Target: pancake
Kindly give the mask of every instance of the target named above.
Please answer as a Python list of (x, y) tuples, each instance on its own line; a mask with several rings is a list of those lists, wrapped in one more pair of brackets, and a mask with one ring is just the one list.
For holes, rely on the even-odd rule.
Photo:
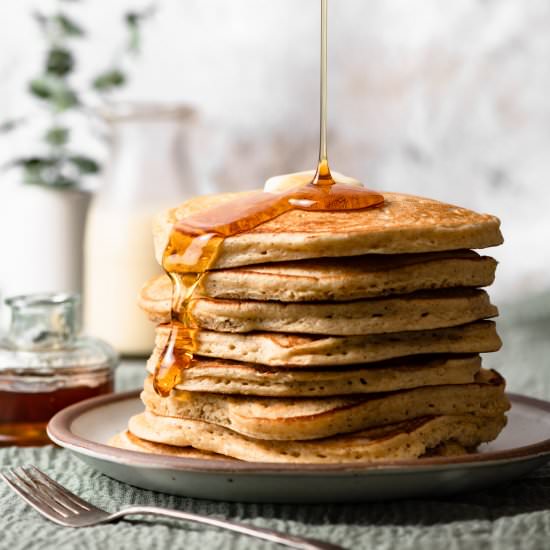
[(509, 409), (509, 402), (504, 393), (504, 379), (495, 372), (482, 369), (472, 384), (421, 387), (389, 393), (382, 393), (365, 396), (310, 398), (257, 398), (190, 392), (175, 390), (166, 398), (160, 397), (154, 391), (151, 378), (146, 379), (141, 397), (148, 411), (160, 416), (201, 420), (228, 428), (243, 435), (259, 439), (276, 440), (303, 440), (321, 438), (343, 433), (353, 432), (379, 426), (431, 415), (457, 415), (474, 414), (480, 416), (497, 416)]
[[(425, 331), (415, 331), (359, 336), (316, 336), (258, 332), (244, 334), (207, 331), (198, 331), (195, 353), (202, 356), (255, 363), (272, 366), (305, 367), (316, 366), (345, 365), (376, 362), (392, 358), (431, 353), (477, 353), (495, 351), (501, 347), (501, 341), (497, 334), (494, 321), (479, 321), (456, 327)], [(156, 332), (156, 345), (148, 364), (150, 368), (157, 364), (161, 352), (164, 348), (170, 333), (170, 328), (166, 325), (158, 325)], [(180, 338), (180, 342), (176, 341), (176, 351), (185, 347)]]
[[(405, 331), (413, 327), (417, 330), (425, 330), (455, 326), (498, 315), (498, 309), (490, 303), (489, 297), (485, 291), (474, 289), (448, 289), (435, 291), (425, 291), (409, 295), (344, 302), (289, 303), (266, 301), (225, 300), (206, 298), (193, 299), (190, 309), (193, 320), (199, 328), (222, 332), (242, 332), (263, 331), (314, 334), (349, 335), (374, 334)], [(149, 317), (156, 322), (168, 322), (170, 318), (170, 308), (160, 315), (149, 312)]]
[[(224, 268), (263, 263), (312, 258), (354, 256), (373, 253), (384, 254), (427, 252), (462, 249), (478, 249), (501, 244), (500, 222), (496, 217), (486, 214), (479, 214), (463, 208), (416, 196), (388, 192), (384, 194), (385, 201), (383, 206), (358, 210), (334, 212), (290, 211), (251, 230), (224, 239), (212, 268)], [(198, 197), (189, 200), (154, 219), (153, 230), (156, 257), (160, 264), (174, 223), (190, 215), (239, 200), (243, 200), (253, 192), (244, 192)], [(179, 259), (174, 259), (168, 270), (177, 271)]]
[[(279, 397), (312, 397), (385, 392), (424, 386), (430, 386), (446, 384), (465, 384), (473, 382), (481, 366), (481, 360), (478, 355), (459, 357), (411, 357), (388, 361), (367, 366), (357, 365), (335, 369), (277, 369), (232, 361), (196, 357), (190, 367), (183, 370), (182, 381), (175, 389), (189, 391)], [(154, 369), (150, 367), (149, 372), (153, 373)]]
[(258, 440), (241, 435), (229, 429), (202, 421), (156, 416), (148, 411), (130, 418), (129, 431), (141, 439), (173, 446), (188, 446), (248, 461), (287, 463), (360, 463), (418, 458), (445, 442), (455, 442), (464, 448), (476, 448), (479, 444), (495, 439), (506, 423), (506, 417), (502, 415), (492, 417), (460, 416), (436, 416), (420, 418), (402, 423), (375, 428), (356, 433), (309, 441), (278, 441)]
[[(109, 445), (127, 450), (183, 458), (193, 458), (205, 460), (236, 460), (234, 458), (206, 451), (201, 451), (188, 446), (181, 447), (148, 441), (144, 439), (140, 439), (129, 431), (125, 431), (115, 436), (109, 441)], [(427, 449), (421, 457), (454, 457), (468, 454), (470, 451), (456, 441), (449, 440), (442, 442), (434, 448)]]
[(476, 451), (473, 449), (469, 450), (462, 445), (455, 441), (448, 440), (441, 443), (437, 446), (433, 448), (427, 449), (425, 453), (420, 458), (448, 457), (454, 457), (466, 455)]
[[(370, 255), (347, 258), (324, 258), (241, 267), (209, 272), (202, 285), (195, 290), (197, 296), (244, 300), (273, 300), (287, 302), (322, 301), (348, 301), (392, 294), (406, 294), (421, 290), (461, 287), (483, 287), (493, 284), (497, 262), (492, 257), (480, 256), (470, 249), (457, 251), (419, 254)], [(142, 288), (138, 297), (138, 303), (153, 320), (163, 319), (170, 308), (171, 282), (167, 274), (150, 279)]]
[[(155, 443), (139, 438), (130, 432), (126, 431), (112, 437), (109, 441), (108, 445), (119, 448), (132, 451), (173, 456), (184, 458), (190, 458), (208, 460), (233, 460), (231, 458), (207, 451), (202, 451), (189, 446), (178, 447), (159, 443)], [(442, 450), (437, 452), (444, 452)]]

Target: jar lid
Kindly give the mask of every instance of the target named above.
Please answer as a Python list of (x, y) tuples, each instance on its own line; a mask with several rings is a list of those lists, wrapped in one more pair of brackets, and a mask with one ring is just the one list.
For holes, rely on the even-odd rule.
[(0, 374), (38, 375), (43, 376), (54, 374), (66, 374), (110, 370), (118, 363), (118, 356), (110, 345), (98, 339), (80, 336), (80, 298), (77, 294), (59, 293), (18, 296), (6, 299), (6, 303), (11, 309), (11, 324), (7, 336), (0, 341)]

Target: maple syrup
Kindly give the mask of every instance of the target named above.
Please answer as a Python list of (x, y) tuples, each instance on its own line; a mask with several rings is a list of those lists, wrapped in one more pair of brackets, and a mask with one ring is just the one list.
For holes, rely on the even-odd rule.
[(46, 433), (46, 425), (53, 415), (65, 407), (84, 399), (108, 393), (113, 391), (114, 368), (117, 361), (116, 353), (106, 344), (95, 339), (78, 336), (79, 300), (77, 296), (66, 294), (45, 294), (15, 297), (6, 300), (12, 311), (10, 328), (6, 338), (0, 340), (0, 446), (11, 445), (28, 446), (50, 443)]
[(376, 192), (334, 179), (329, 166), (327, 144), (327, 0), (321, 0), (321, 44), (320, 129), (319, 158), (313, 180), (304, 185), (276, 193), (261, 191), (184, 218), (173, 225), (163, 256), (163, 267), (173, 281), (170, 330), (156, 366), (153, 380), (155, 391), (162, 396), (166, 396), (181, 381), (181, 372), (190, 365), (197, 348), (196, 342), (199, 329), (192, 315), (192, 303), (195, 291), (202, 283), (215, 262), (224, 239), (252, 229), (291, 210), (334, 211), (363, 209), (383, 204), (384, 197)]
[(112, 377), (108, 377), (105, 381), (95, 386), (79, 385), (60, 388), (53, 391), (32, 392), (18, 391), (4, 391), (0, 388), (0, 447), (13, 445), (22, 446), (37, 446), (51, 443), (46, 433), (46, 427), (48, 422), (57, 412), (70, 405), (85, 399), (113, 392), (113, 382)]

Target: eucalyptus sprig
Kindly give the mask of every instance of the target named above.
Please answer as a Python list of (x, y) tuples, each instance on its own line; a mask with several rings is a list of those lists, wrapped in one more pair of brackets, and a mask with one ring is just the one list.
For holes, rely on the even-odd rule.
[[(85, 154), (75, 152), (71, 146), (71, 129), (67, 121), (67, 114), (74, 112), (90, 112), (90, 106), (86, 104), (87, 90), (77, 90), (72, 81), (77, 64), (73, 48), (75, 41), (87, 38), (87, 30), (64, 9), (63, 4), (70, 2), (74, 4), (79, 0), (58, 0), (56, 8), (52, 13), (37, 12), (33, 14), (47, 48), (41, 74), (29, 81), (28, 90), (49, 116), (49, 124), (41, 139), (46, 151), (35, 155), (15, 159), (7, 165), (21, 168), (25, 183), (59, 187), (75, 187), (88, 175), (97, 173), (100, 169), (99, 161)], [(125, 57), (136, 55), (140, 51), (142, 27), (157, 11), (154, 3), (140, 11), (129, 11), (123, 15), (123, 26), (125, 34), (123, 45), (114, 59), (103, 71), (93, 77), (89, 83), (90, 91), (102, 100), (106, 99), (112, 92), (124, 86), (128, 79), (123, 67)], [(0, 122), (0, 132), (5, 133), (15, 130), (28, 122), (27, 116)]]

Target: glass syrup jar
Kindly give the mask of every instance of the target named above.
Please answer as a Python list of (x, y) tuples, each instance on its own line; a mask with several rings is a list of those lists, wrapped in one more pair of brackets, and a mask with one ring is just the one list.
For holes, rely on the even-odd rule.
[(53, 293), (12, 297), (5, 301), (11, 308), (11, 323), (8, 334), (0, 341), (0, 446), (16, 445), (21, 446), (42, 445), (50, 443), (46, 433), (46, 426), (52, 416), (67, 406), (87, 398), (112, 392), (114, 384), (114, 370), (118, 360), (116, 352), (106, 343), (97, 339), (80, 336), (80, 299), (78, 295)]

